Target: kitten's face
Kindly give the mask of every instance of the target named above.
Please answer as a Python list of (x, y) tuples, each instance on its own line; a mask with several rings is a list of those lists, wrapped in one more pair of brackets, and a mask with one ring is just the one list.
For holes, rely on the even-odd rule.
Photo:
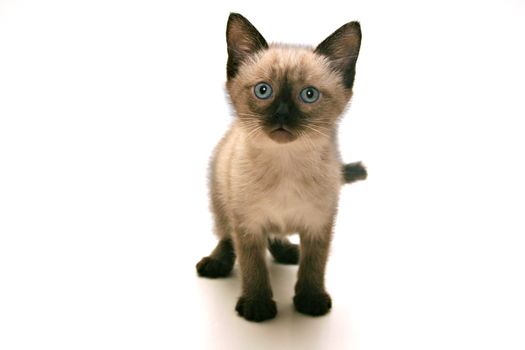
[[(353, 26), (346, 36), (340, 34), (341, 29), (328, 38), (315, 49), (282, 45), (267, 45), (265, 40), (248, 21), (239, 15), (232, 14), (229, 19), (227, 35), (229, 52), (227, 89), (241, 125), (252, 139), (270, 140), (282, 144), (288, 143), (301, 138), (308, 142), (316, 138), (331, 138), (338, 119), (351, 97), (355, 63), (360, 41), (360, 34)], [(342, 56), (334, 58), (332, 54)], [(335, 34), (337, 40), (332, 39)]]
[(250, 130), (259, 130), (251, 134), (260, 136), (261, 133), (278, 143), (285, 143), (290, 142), (305, 134), (314, 137), (330, 134), (334, 124), (346, 105), (350, 95), (350, 91), (345, 90), (339, 75), (333, 72), (326, 59), (310, 50), (302, 48), (279, 46), (275, 46), (265, 50), (256, 55), (240, 67), (238, 74), (228, 84), (229, 93), (241, 124)]

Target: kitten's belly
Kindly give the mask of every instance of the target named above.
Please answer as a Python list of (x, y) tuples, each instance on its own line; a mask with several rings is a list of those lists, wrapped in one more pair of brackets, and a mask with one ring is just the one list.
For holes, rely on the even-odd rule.
[(321, 232), (328, 222), (332, 219), (337, 201), (338, 197), (337, 193), (322, 193), (317, 189), (310, 192), (304, 190), (300, 191), (292, 185), (288, 184), (284, 184), (271, 191), (261, 193), (244, 206), (244, 217), (253, 231), (259, 231), (264, 228), (272, 233), (289, 234), (304, 230), (311, 232)]

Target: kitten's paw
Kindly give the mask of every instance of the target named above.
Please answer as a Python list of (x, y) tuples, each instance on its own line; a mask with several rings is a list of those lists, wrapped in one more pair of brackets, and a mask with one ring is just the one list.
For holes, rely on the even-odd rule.
[(218, 259), (210, 257), (204, 257), (197, 263), (196, 268), (199, 275), (205, 277), (212, 278), (225, 277), (229, 275), (233, 267), (233, 265)]
[(257, 299), (253, 299), (241, 296), (239, 299), (235, 308), (239, 315), (250, 321), (260, 322), (266, 320), (271, 319), (275, 317), (277, 313), (277, 309), (276, 304), (273, 300), (269, 298)]
[(276, 262), (280, 264), (293, 265), (297, 265), (299, 262), (299, 246), (296, 244), (290, 244), (290, 245), (278, 247), (271, 247), (270, 250)]
[(270, 252), (274, 258), (277, 263), (284, 264), (298, 264), (299, 260), (299, 245), (286, 242), (282, 243), (278, 241), (270, 241), (269, 248)]
[(293, 300), (296, 310), (304, 314), (315, 316), (320, 316), (326, 314), (331, 309), (332, 303), (330, 295), (326, 293), (309, 294), (307, 293), (300, 293), (295, 295)]

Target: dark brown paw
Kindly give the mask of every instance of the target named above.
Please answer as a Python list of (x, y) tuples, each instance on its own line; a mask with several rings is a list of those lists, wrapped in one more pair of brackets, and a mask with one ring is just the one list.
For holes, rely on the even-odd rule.
[(299, 260), (299, 247), (297, 244), (287, 243), (289, 242), (283, 243), (278, 242), (280, 241), (274, 241), (269, 243), (269, 249), (276, 262), (283, 264), (298, 264)]
[(311, 294), (302, 293), (295, 295), (293, 300), (296, 310), (304, 314), (315, 316), (320, 316), (326, 314), (330, 310), (332, 305), (331, 298), (329, 294), (325, 293)]
[(221, 260), (210, 257), (204, 257), (197, 263), (196, 268), (199, 275), (205, 277), (212, 278), (225, 277), (229, 275), (233, 267), (233, 264), (228, 263)]
[(271, 299), (267, 298), (261, 299), (254, 299), (243, 297), (241, 296), (239, 299), (235, 308), (239, 315), (250, 321), (260, 322), (266, 320), (271, 319), (275, 317), (277, 313), (276, 303)]

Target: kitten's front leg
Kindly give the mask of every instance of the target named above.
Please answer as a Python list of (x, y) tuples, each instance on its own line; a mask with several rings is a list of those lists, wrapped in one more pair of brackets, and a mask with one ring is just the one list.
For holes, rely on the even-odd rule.
[(247, 233), (242, 231), (236, 231), (235, 238), (235, 243), (242, 279), (242, 293), (236, 305), (236, 311), (247, 320), (259, 322), (276, 317), (277, 311), (276, 305), (272, 298), (273, 294), (270, 286), (268, 272), (266, 267), (265, 256), (267, 240), (263, 234)]
[(324, 280), (326, 263), (328, 255), (331, 238), (332, 224), (328, 224), (322, 232), (300, 232), (300, 247), (301, 251), (298, 278), (295, 288), (294, 304), (297, 310), (302, 313), (314, 316), (318, 316), (326, 314), (330, 309), (332, 304), (330, 295), (325, 291)]

